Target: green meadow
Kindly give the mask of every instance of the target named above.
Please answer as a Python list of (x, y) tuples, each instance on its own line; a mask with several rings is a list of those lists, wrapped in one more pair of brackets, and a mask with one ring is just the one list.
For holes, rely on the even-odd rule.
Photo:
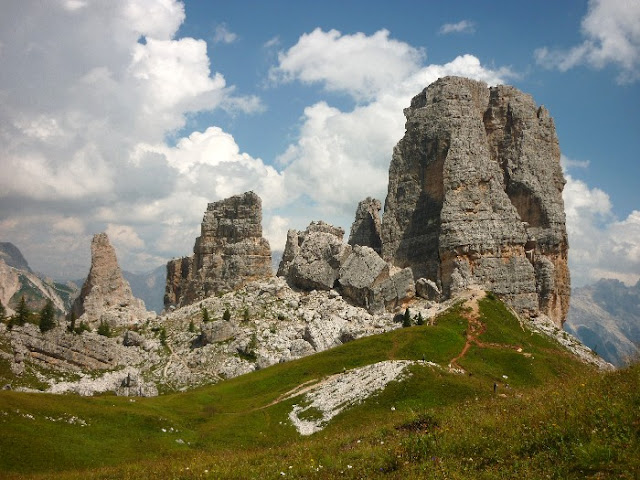
[[(640, 370), (637, 366), (611, 373), (600, 373), (575, 359), (554, 341), (523, 327), (501, 302), (489, 295), (479, 302), (482, 332), (457, 363), (465, 373), (452, 373), (447, 366), (464, 349), (470, 316), (461, 303), (436, 318), (432, 325), (414, 326), (362, 339), (292, 362), (280, 364), (211, 386), (153, 398), (97, 397), (0, 392), (0, 478), (73, 479), (159, 478), (176, 479), (257, 478), (429, 478), (440, 479), (493, 478), (640, 478)], [(406, 375), (363, 402), (341, 412), (321, 431), (303, 438), (287, 418), (293, 405), (302, 401), (302, 395), (283, 400), (295, 388), (347, 370), (386, 360), (417, 360)], [(422, 363), (422, 359), (438, 364), (441, 368)]]

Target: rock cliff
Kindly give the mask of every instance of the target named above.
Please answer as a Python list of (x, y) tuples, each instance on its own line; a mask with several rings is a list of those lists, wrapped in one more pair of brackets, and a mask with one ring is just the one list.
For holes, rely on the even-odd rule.
[(167, 277), (165, 293), (165, 306), (184, 306), (205, 298), (216, 293), (234, 290), (251, 281), (272, 277), (271, 253), (268, 241), (262, 237), (262, 210), (260, 197), (253, 192), (246, 193), (208, 204), (201, 226), (201, 235), (196, 239), (192, 256), (170, 261), (167, 265)]
[(406, 133), (394, 149), (389, 172), (389, 184), (382, 224), (383, 258), (400, 267), (410, 267), (416, 279), (423, 277), (436, 283), (446, 297), (475, 284), (498, 294), (522, 314), (545, 313), (559, 326), (564, 321), (569, 306), (570, 284), (567, 257), (568, 248), (562, 192), (565, 183), (560, 166), (560, 152), (553, 121), (546, 109), (537, 106), (531, 97), (510, 86), (487, 87), (485, 83), (457, 77), (444, 77), (433, 83), (412, 99), (410, 107), (405, 109)]
[(381, 201), (369, 197), (360, 202), (357, 208), (355, 220), (352, 225), (348, 242), (349, 245), (353, 246), (357, 245), (370, 247), (379, 254), (382, 254), (381, 220), (380, 217)]
[(73, 311), (79, 321), (83, 321), (89, 326), (94, 327), (104, 320), (111, 326), (117, 326), (134, 324), (147, 319), (147, 313), (143, 302), (133, 296), (129, 283), (124, 278), (118, 264), (116, 254), (105, 232), (94, 235), (91, 245), (91, 266), (88, 276), (83, 285), (80, 294), (73, 304)]

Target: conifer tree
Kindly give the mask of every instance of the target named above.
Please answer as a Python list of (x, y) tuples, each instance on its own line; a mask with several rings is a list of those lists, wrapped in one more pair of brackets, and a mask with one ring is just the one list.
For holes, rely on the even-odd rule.
[(417, 319), (416, 324), (420, 326), (424, 324), (424, 320), (422, 316), (421, 312), (419, 312), (418, 315)]
[(49, 331), (55, 327), (55, 312), (53, 302), (49, 299), (44, 306), (40, 312), (39, 324), (40, 330), (43, 333)]
[(208, 312), (207, 308), (203, 306), (202, 309), (202, 321), (203, 323), (207, 323), (210, 322), (209, 312)]
[(223, 314), (223, 320), (228, 321), (230, 321), (231, 317), (231, 314), (228, 308), (227, 308)]
[(22, 326), (30, 319), (31, 313), (28, 308), (24, 296), (22, 296), (17, 308), (15, 314), (12, 319), (11, 324), (14, 325)]
[(6, 309), (0, 300), (0, 322), (4, 322), (6, 318)]
[(68, 332), (73, 333), (75, 333), (76, 325), (76, 316), (75, 311), (72, 310), (70, 314), (69, 324), (67, 328)]
[(407, 308), (405, 311), (405, 313), (403, 319), (403, 324), (402, 322), (403, 327), (410, 327), (412, 323), (409, 309)]

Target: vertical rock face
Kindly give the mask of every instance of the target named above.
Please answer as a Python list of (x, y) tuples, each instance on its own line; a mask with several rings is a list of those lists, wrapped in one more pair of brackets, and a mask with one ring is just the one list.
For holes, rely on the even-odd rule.
[(355, 220), (352, 225), (348, 242), (349, 245), (353, 246), (357, 245), (370, 247), (379, 254), (382, 255), (381, 221), (380, 217), (381, 201), (369, 197), (359, 203), (356, 213)]
[(106, 321), (112, 326), (132, 324), (145, 319), (147, 314), (144, 303), (133, 296), (129, 283), (124, 278), (118, 264), (115, 252), (105, 232), (94, 235), (91, 245), (91, 266), (88, 276), (83, 285), (80, 294), (73, 304), (73, 311), (78, 319), (92, 326), (102, 321)]
[(251, 281), (272, 276), (271, 263), (271, 251), (268, 241), (262, 237), (262, 213), (260, 197), (253, 192), (246, 193), (208, 204), (201, 226), (201, 234), (195, 241), (193, 256), (170, 261), (167, 266), (167, 282), (165, 292), (165, 306), (184, 306), (219, 292), (236, 289)]
[(457, 77), (446, 77), (438, 80), (412, 99), (411, 106), (404, 111), (407, 120), (405, 135), (394, 149), (389, 176), (389, 184), (382, 226), (383, 257), (397, 266), (412, 268), (415, 278), (423, 277), (435, 282), (446, 297), (472, 284), (497, 292), (522, 313), (545, 313), (561, 326), (568, 310), (570, 286), (567, 258), (568, 248), (562, 192), (565, 183), (560, 166), (560, 152), (553, 122), (546, 109), (536, 105), (531, 97), (510, 86), (487, 87), (484, 83)]

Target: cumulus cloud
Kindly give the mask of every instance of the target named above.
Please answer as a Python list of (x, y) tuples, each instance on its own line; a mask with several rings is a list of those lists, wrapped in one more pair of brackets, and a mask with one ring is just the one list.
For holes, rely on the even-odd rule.
[[(0, 177), (0, 219), (3, 237), (15, 241), (38, 268), (56, 269), (61, 277), (78, 265), (64, 261), (55, 253), (57, 249), (88, 264), (87, 249), (68, 237), (75, 235), (84, 241), (93, 232), (110, 229), (123, 249), (153, 248), (159, 234), (154, 225), (161, 224), (171, 199), (201, 199), (203, 186), (194, 194), (181, 194), (180, 188), (190, 188), (194, 172), (189, 169), (181, 179), (181, 171), (164, 139), (184, 127), (188, 116), (201, 111), (222, 108), (230, 112), (252, 113), (263, 108), (257, 96), (238, 96), (220, 73), (212, 71), (204, 40), (175, 37), (185, 17), (184, 4), (175, 0), (121, 0), (89, 2), (78, 0), (47, 2), (27, 0), (4, 5), (0, 23), (0, 39), (3, 73), (0, 77), (0, 163), (5, 174)], [(252, 162), (240, 154), (230, 157), (223, 171), (234, 172), (230, 163), (237, 162), (236, 171)], [(154, 267), (144, 263), (157, 257), (139, 254), (128, 268), (139, 269)], [(176, 219), (183, 210), (168, 208), (169, 216)], [(200, 178), (219, 181), (211, 170)], [(159, 145), (165, 148), (144, 149), (146, 145)], [(278, 176), (264, 170), (266, 179)], [(229, 31), (223, 38), (229, 41), (232, 35)], [(38, 252), (52, 252), (47, 258)], [(60, 208), (68, 212), (60, 217)]]
[(475, 33), (475, 23), (471, 21), (467, 20), (462, 20), (456, 23), (449, 23), (443, 24), (439, 30), (439, 34), (464, 33)]
[(423, 51), (408, 44), (391, 38), (388, 30), (381, 30), (370, 36), (360, 33), (345, 36), (336, 30), (324, 31), (318, 28), (311, 33), (302, 35), (296, 44), (288, 50), (279, 54), (279, 63), (270, 73), (272, 80), (284, 82), (298, 80), (304, 83), (321, 83), (326, 90), (346, 93), (359, 100), (370, 100), (391, 84), (402, 81), (419, 69), (424, 56)]
[[(412, 97), (438, 78), (447, 75), (459, 75), (482, 80), (490, 84), (501, 83), (512, 74), (507, 68), (493, 70), (481, 65), (479, 59), (471, 55), (460, 56), (445, 65), (425, 65), (423, 52), (402, 42), (389, 38), (389, 32), (382, 30), (369, 36), (363, 34), (343, 35), (334, 30), (327, 32), (317, 29), (310, 34), (301, 36), (296, 45), (279, 55), (279, 64), (271, 72), (289, 81), (297, 80), (303, 83), (318, 83), (329, 91), (336, 91), (351, 96), (357, 104), (352, 110), (343, 111), (322, 101), (308, 107), (304, 111), (297, 141), (291, 144), (278, 160), (283, 169), (284, 184), (290, 200), (303, 201), (306, 210), (342, 225), (345, 229), (350, 226), (357, 203), (367, 196), (385, 198), (388, 176), (388, 168), (393, 148), (404, 132), (403, 108), (408, 106)], [(367, 68), (345, 73), (348, 64), (353, 61), (356, 65), (366, 64)]]
[[(601, 278), (615, 278), (632, 286), (640, 277), (640, 212), (633, 210), (625, 220), (620, 221), (614, 216), (609, 196), (603, 191), (595, 187), (590, 187), (583, 181), (575, 178), (565, 171), (566, 184), (563, 194), (565, 205), (567, 227), (569, 238), (569, 260), (573, 285), (578, 286), (593, 282)], [(568, 162), (563, 157), (563, 165)]]
[(640, 78), (640, 3), (626, 0), (590, 0), (587, 15), (582, 19), (581, 29), (584, 39), (582, 43), (567, 49), (542, 47), (535, 51), (534, 55), (538, 63), (549, 68), (557, 68), (562, 72), (580, 65), (587, 65), (597, 69), (601, 69), (610, 64), (614, 65), (619, 69), (618, 82), (623, 83), (630, 83), (636, 81)]

